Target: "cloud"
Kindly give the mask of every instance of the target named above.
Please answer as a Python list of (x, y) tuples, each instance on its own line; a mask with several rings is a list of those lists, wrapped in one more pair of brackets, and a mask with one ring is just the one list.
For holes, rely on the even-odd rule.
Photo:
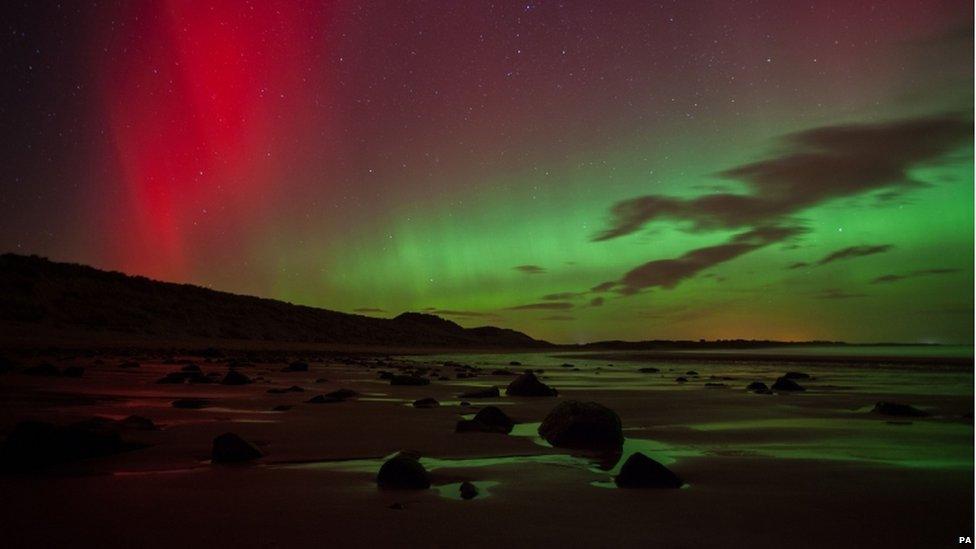
[(513, 268), (525, 274), (543, 274), (547, 271), (544, 268), (536, 265), (520, 265)]
[(575, 320), (575, 318), (571, 316), (565, 315), (553, 315), (551, 316), (544, 317), (539, 320), (552, 321), (568, 321)]
[(635, 294), (644, 289), (657, 287), (668, 289), (675, 287), (678, 283), (716, 265), (729, 261), (747, 253), (796, 236), (806, 232), (805, 228), (797, 226), (763, 226), (733, 236), (727, 243), (692, 250), (677, 258), (650, 261), (629, 271), (620, 281), (621, 287), (617, 291), (625, 295)]
[(534, 303), (510, 307), (506, 310), (564, 310), (573, 308), (573, 304), (566, 302), (544, 302), (540, 303)]
[(901, 274), (888, 274), (877, 277), (870, 282), (873, 284), (891, 283), (900, 281), (905, 279), (926, 276), (951, 274), (963, 271), (957, 268), (933, 268), (929, 269), (916, 270), (909, 273)]
[(382, 313), (386, 312), (385, 310), (378, 308), (358, 308), (353, 310), (353, 312), (362, 313)]
[(481, 318), (499, 318), (499, 314), (475, 311), (454, 310), (446, 309), (428, 308), (424, 311), (433, 314), (445, 316)]
[(541, 299), (548, 301), (560, 301), (568, 299), (573, 299), (583, 294), (576, 292), (563, 292), (561, 293), (557, 293), (545, 295)]
[[(595, 287), (591, 291), (615, 289), (626, 296), (651, 288), (669, 288), (712, 267), (774, 243), (787, 241), (806, 231), (795, 216), (805, 210), (834, 200), (874, 193), (898, 194), (924, 185), (908, 175), (915, 166), (932, 164), (971, 141), (972, 122), (967, 115), (951, 113), (870, 124), (853, 124), (824, 126), (787, 135), (780, 140), (779, 152), (765, 159), (731, 168), (716, 174), (721, 178), (736, 182), (746, 189), (740, 193), (722, 188), (691, 198), (655, 194), (640, 196), (616, 203), (611, 208), (609, 226), (592, 237), (592, 241), (605, 241), (634, 233), (657, 221), (679, 222), (689, 231), (743, 230), (722, 244), (695, 249), (675, 258), (650, 261), (629, 271), (614, 285), (608, 282)], [(820, 260), (819, 264), (887, 251), (890, 245), (877, 246), (858, 246), (836, 252)], [(824, 298), (855, 297), (851, 294), (825, 293)], [(808, 263), (794, 263), (790, 268), (806, 267)]]
[(896, 282), (902, 280), (907, 277), (903, 275), (887, 274), (889, 275), (878, 276), (870, 282), (874, 284), (883, 283), (889, 283)]
[(836, 288), (830, 288), (814, 296), (820, 299), (845, 299), (866, 297), (866, 294), (858, 294), (845, 292), (844, 290)]
[(827, 255), (817, 262), (817, 265), (822, 265), (836, 261), (855, 258), (887, 252), (894, 247), (891, 245), (863, 245), (849, 247), (838, 250)]
[(684, 198), (661, 195), (646, 195), (618, 202), (611, 209), (611, 225), (594, 236), (593, 241), (605, 241), (637, 232), (650, 222), (665, 220), (684, 222), (694, 231), (742, 228), (782, 224), (798, 212), (835, 199), (859, 195), (873, 191), (900, 192), (921, 185), (909, 176), (910, 168), (936, 160), (968, 142), (971, 138), (972, 122), (961, 115), (943, 115), (879, 123), (826, 126), (791, 134), (781, 140), (782, 154), (719, 172), (719, 177), (740, 182), (746, 186), (748, 193), (717, 192), (693, 198)]
[(616, 287), (619, 283), (615, 281), (608, 281), (599, 284), (591, 288), (590, 292), (596, 293), (600, 293), (608, 291)]
[(604, 303), (604, 298), (602, 297), (594, 297), (590, 302), (590, 306), (593, 307), (598, 307), (603, 305)]

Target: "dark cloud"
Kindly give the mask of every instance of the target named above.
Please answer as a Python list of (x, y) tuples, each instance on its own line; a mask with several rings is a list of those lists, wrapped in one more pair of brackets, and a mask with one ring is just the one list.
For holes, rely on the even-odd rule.
[(429, 308), (424, 310), (432, 314), (445, 316), (460, 317), (483, 318), (499, 318), (498, 314), (475, 311), (454, 310), (446, 309)]
[(817, 265), (824, 265), (836, 261), (849, 259), (882, 253), (886, 252), (892, 249), (893, 245), (863, 245), (844, 248), (833, 252), (824, 257), (817, 262)]
[(546, 272), (545, 268), (535, 265), (521, 265), (514, 267), (514, 269), (526, 274), (542, 274)]
[(672, 288), (684, 279), (692, 277), (707, 269), (768, 245), (794, 237), (805, 232), (804, 228), (797, 226), (763, 226), (735, 235), (726, 243), (692, 250), (677, 258), (650, 261), (626, 273), (620, 281), (621, 287), (617, 291), (626, 295), (632, 295), (644, 289), (658, 287), (667, 289)]
[(872, 280), (871, 283), (876, 284), (897, 282), (905, 279), (926, 276), (951, 274), (961, 272), (961, 269), (953, 268), (934, 268), (930, 269), (916, 270), (906, 274), (891, 274), (880, 276)]
[(719, 192), (692, 198), (682, 198), (663, 195), (647, 195), (619, 202), (612, 207), (610, 226), (592, 238), (596, 241), (603, 241), (634, 233), (653, 221), (666, 220), (686, 222), (692, 230), (732, 229), (781, 224), (798, 212), (835, 199), (854, 196), (874, 191), (897, 192), (920, 185), (909, 176), (910, 169), (918, 165), (934, 161), (971, 140), (972, 122), (961, 115), (942, 115), (874, 124), (858, 124), (821, 127), (789, 135), (782, 140), (784, 152), (777, 156), (729, 169), (718, 174), (722, 178), (738, 181), (747, 186), (748, 193)]
[(877, 277), (870, 282), (874, 284), (896, 282), (906, 278), (906, 276), (902, 275), (889, 274)]
[(568, 321), (575, 320), (575, 318), (571, 316), (565, 315), (552, 315), (554, 316), (549, 316), (541, 318), (540, 320), (551, 321)]
[(602, 297), (594, 297), (590, 302), (590, 306), (593, 307), (598, 307), (603, 305), (604, 303), (604, 298)]
[(583, 294), (576, 292), (563, 292), (561, 293), (557, 293), (545, 295), (541, 299), (548, 301), (560, 301), (569, 299), (573, 299)]
[(566, 302), (545, 302), (541, 303), (534, 303), (510, 307), (506, 310), (563, 310), (573, 308), (573, 304)]
[(600, 293), (608, 291), (616, 287), (619, 283), (615, 281), (608, 281), (597, 285), (591, 288), (590, 291), (596, 293)]
[(841, 289), (835, 288), (830, 288), (814, 296), (820, 299), (845, 299), (866, 297), (866, 294), (849, 293)]
[(378, 308), (358, 308), (353, 310), (353, 312), (362, 313), (381, 313), (385, 312), (385, 310)]

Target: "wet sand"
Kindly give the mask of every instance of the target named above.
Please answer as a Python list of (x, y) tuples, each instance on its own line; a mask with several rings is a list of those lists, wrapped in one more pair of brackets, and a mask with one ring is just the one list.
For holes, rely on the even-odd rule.
[[(153, 419), (159, 431), (123, 431), (125, 439), (146, 444), (146, 448), (56, 467), (42, 474), (0, 475), (7, 546), (198, 546), (289, 547), (302, 545), (355, 546), (612, 546), (907, 547), (955, 545), (958, 537), (973, 534), (973, 379), (971, 366), (818, 362), (733, 361), (601, 356), (569, 358), (536, 353), (400, 357), (378, 366), (373, 357), (311, 362), (309, 372), (281, 372), (286, 362), (255, 362), (238, 370), (259, 381), (244, 386), (156, 384), (158, 379), (181, 368), (155, 358), (102, 356), (98, 366), (90, 359), (47, 360), (60, 367), (75, 364), (87, 367), (83, 378), (33, 377), (14, 371), (0, 376), (0, 427), (5, 435), (19, 420), (36, 419), (64, 424), (97, 416), (118, 419), (134, 414)], [(595, 457), (550, 447), (535, 434), (535, 426), (563, 399), (594, 400), (619, 413), (627, 440), (622, 458), (638, 450), (668, 466), (688, 483), (680, 490), (624, 490), (612, 486), (613, 467), (604, 470)], [(419, 451), (435, 485), (426, 491), (380, 491), (374, 477), (385, 456), (407, 449)], [(265, 457), (248, 465), (210, 465), (211, 439), (229, 430), (256, 444)], [(521, 423), (511, 435), (454, 432), (455, 422), (491, 403)], [(520, 370), (544, 368), (543, 381), (560, 390), (559, 397), (505, 397), (504, 388), (514, 375), (490, 375), (493, 369)], [(451, 379), (434, 379), (429, 386), (392, 386), (378, 374), (399, 364), (425, 364)], [(743, 390), (750, 381), (771, 382), (788, 369), (811, 374), (804, 393), (760, 395)], [(870, 411), (880, 399), (908, 403), (932, 414), (925, 418), (890, 418)], [(308, 405), (304, 400), (341, 388), (356, 390), (360, 396), (341, 403)], [(459, 392), (494, 384), (504, 396), (459, 404)], [(198, 410), (172, 408), (171, 401), (186, 397), (212, 398), (212, 405)], [(206, 372), (227, 372), (225, 361), (183, 356)], [(457, 496), (457, 485), (467, 479), (479, 486), (480, 496), (465, 502)], [(460, 380), (445, 360), (481, 368), (474, 378)], [(434, 409), (415, 409), (409, 403), (427, 396), (444, 403)], [(267, 394), (268, 388), (304, 387), (304, 393)], [(119, 363), (135, 359), (141, 367), (124, 370)], [(270, 410), (282, 403), (295, 406), (284, 413)], [(660, 369), (656, 374), (636, 372), (647, 365)]]

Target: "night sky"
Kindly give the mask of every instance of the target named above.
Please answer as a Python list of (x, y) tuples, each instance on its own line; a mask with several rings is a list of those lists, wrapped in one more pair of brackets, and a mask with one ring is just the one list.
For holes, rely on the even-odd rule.
[(361, 314), (392, 316), (406, 310), (434, 312), (465, 325), (502, 325), (557, 342), (662, 338), (753, 338), (970, 343), (973, 335), (973, 5), (965, 1), (540, 2), (164, 1), (135, 2), (4, 2), (0, 86), (0, 249)]

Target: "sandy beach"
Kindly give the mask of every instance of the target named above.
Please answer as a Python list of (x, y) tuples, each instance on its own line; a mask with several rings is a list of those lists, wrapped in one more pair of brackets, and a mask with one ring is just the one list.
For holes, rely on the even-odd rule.
[[(84, 366), (80, 378), (32, 376), (16, 370), (3, 375), (0, 424), (7, 435), (17, 422), (32, 418), (61, 425), (97, 417), (118, 420), (134, 415), (151, 419), (156, 430), (120, 429), (124, 439), (146, 446), (109, 456), (56, 465), (44, 471), (1, 475), (8, 546), (188, 546), (288, 547), (321, 544), (342, 547), (413, 545), (440, 546), (592, 546), (928, 547), (952, 544), (973, 530), (972, 367), (863, 363), (790, 362), (787, 368), (807, 374), (801, 393), (754, 394), (744, 389), (752, 381), (774, 382), (787, 365), (765, 361), (680, 361), (649, 357), (608, 363), (608, 356), (568, 358), (547, 353), (509, 354), (495, 353), (400, 357), (359, 356), (308, 361), (309, 371), (283, 372), (288, 361), (234, 363), (253, 383), (237, 386), (214, 384), (162, 384), (156, 382), (191, 361), (205, 373), (225, 374), (232, 359), (177, 356), (42, 358), (57, 367)], [(626, 439), (619, 461), (550, 446), (537, 433), (539, 423), (559, 401), (596, 401), (619, 413)], [(619, 489), (611, 482), (625, 458), (639, 450), (672, 470), (687, 483), (679, 490)], [(405, 449), (419, 453), (433, 485), (428, 490), (379, 490), (375, 477), (385, 458)], [(226, 432), (236, 433), (259, 449), (264, 457), (244, 464), (211, 464), (212, 439)], [(519, 423), (511, 433), (455, 433), (455, 423), (493, 404)], [(539, 379), (560, 391), (557, 397), (505, 397), (504, 387), (524, 369), (541, 370)], [(908, 403), (930, 415), (920, 418), (887, 417), (871, 410), (877, 401)], [(392, 386), (381, 372), (416, 372), (419, 366), (432, 383), (422, 386)], [(359, 394), (338, 403), (312, 404), (308, 399), (345, 388)], [(459, 393), (492, 386), (501, 387), (501, 397), (460, 401)], [(171, 402), (187, 398), (208, 399), (200, 409), (174, 408)], [(457, 489), (463, 481), (474, 482), (479, 495), (462, 501)], [(441, 406), (415, 409), (411, 402), (430, 396)], [(303, 392), (267, 392), (299, 386)]]

